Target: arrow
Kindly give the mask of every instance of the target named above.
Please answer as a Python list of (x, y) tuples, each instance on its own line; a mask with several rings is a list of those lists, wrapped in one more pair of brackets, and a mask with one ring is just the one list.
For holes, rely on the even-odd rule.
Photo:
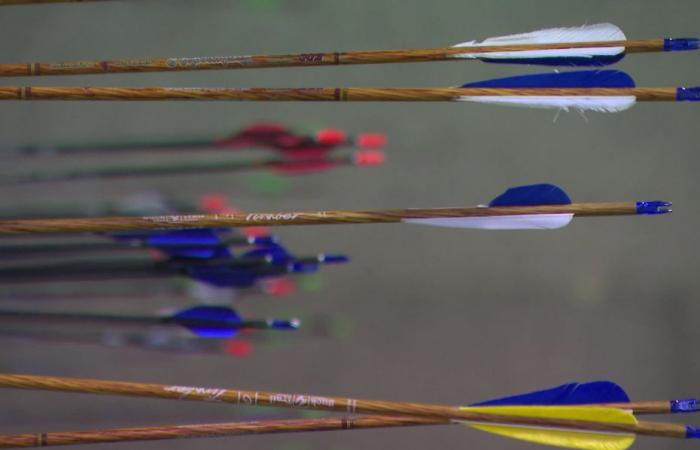
[(480, 41), (468, 41), (449, 47), (422, 49), (413, 49), (272, 55), (206, 57), (162, 58), (153, 59), (135, 58), (124, 60), (100, 61), (80, 61), (56, 63), (25, 63), (0, 65), (0, 76), (33, 76), (175, 71), (317, 66), (339, 65), (474, 60), (489, 62), (567, 66), (599, 66), (612, 64), (622, 59), (626, 53), (661, 52), (673, 52), (699, 49), (698, 38), (664, 38), (644, 40), (629, 40), (617, 26), (606, 23), (578, 27), (545, 29), (521, 34), (490, 38)]
[(93, 431), (33, 433), (9, 435), (0, 435), (0, 448), (19, 448), (103, 443), (147, 441), (191, 438), (216, 437), (305, 432), (312, 432), (426, 425), (451, 424), (445, 420), (425, 418), (378, 416), (349, 416), (317, 419), (274, 420), (188, 425), (175, 425), (163, 427), (149, 427), (110, 429)]
[(122, 154), (129, 151), (165, 151), (170, 152), (198, 148), (227, 149), (262, 148), (279, 151), (289, 158), (299, 158), (326, 157), (330, 151), (343, 147), (351, 146), (366, 149), (377, 149), (386, 145), (387, 139), (385, 135), (380, 133), (360, 133), (354, 137), (339, 129), (320, 129), (311, 135), (297, 133), (285, 126), (274, 123), (259, 122), (248, 126), (233, 135), (223, 138), (193, 140), (189, 139), (180, 139), (176, 141), (156, 142), (145, 142), (60, 146), (32, 145), (18, 148), (17, 153), (22, 156), (33, 156), (42, 155), (59, 156), (97, 154), (116, 152)]
[(465, 84), (459, 87), (439, 88), (223, 88), (127, 87), (40, 87), (14, 86), (0, 87), (0, 100), (20, 100), (149, 101), (177, 100), (200, 101), (283, 101), (364, 102), (374, 101), (391, 102), (422, 101), (464, 101), (536, 108), (606, 112), (619, 112), (630, 108), (640, 101), (649, 102), (691, 102), (700, 101), (700, 87), (656, 87), (638, 88), (630, 76), (620, 71), (578, 71), (527, 75)]
[(56, 322), (61, 323), (67, 322), (84, 324), (130, 326), (170, 326), (174, 325), (186, 328), (199, 337), (214, 338), (230, 338), (242, 329), (271, 330), (293, 330), (299, 327), (299, 320), (263, 319), (243, 320), (233, 309), (221, 306), (196, 306), (168, 316), (125, 316), (101, 314), (44, 312), (34, 311), (0, 310), (0, 319), (27, 322), (52, 323)]
[(42, 182), (70, 181), (92, 179), (115, 179), (138, 177), (183, 175), (198, 174), (259, 171), (264, 170), (286, 175), (296, 175), (321, 172), (335, 168), (346, 166), (368, 167), (384, 163), (385, 157), (380, 150), (362, 150), (349, 155), (330, 157), (315, 157), (300, 159), (284, 159), (278, 158), (262, 160), (210, 162), (188, 162), (141, 166), (124, 166), (96, 167), (58, 172), (33, 172), (0, 179), (0, 185), (11, 185)]
[(308, 273), (317, 271), (322, 264), (336, 264), (348, 262), (348, 258), (342, 255), (329, 255), (321, 254), (311, 257), (295, 257), (279, 246), (251, 250), (236, 259), (226, 252), (220, 252), (216, 255), (203, 258), (195, 257), (177, 257), (155, 262), (141, 259), (112, 261), (103, 259), (51, 262), (33, 265), (3, 266), (0, 270), (0, 283), (35, 283), (40, 282), (102, 280), (156, 278), (166, 278), (184, 276), (219, 287), (250, 287), (263, 278), (277, 277), (292, 273)]
[(136, 230), (151, 230), (201, 228), (297, 225), (387, 223), (408, 223), (456, 228), (497, 229), (556, 229), (568, 225), (574, 217), (630, 215), (657, 215), (671, 212), (671, 203), (663, 201), (614, 202), (600, 203), (572, 203), (568, 195), (559, 187), (549, 184), (538, 184), (511, 188), (490, 202), (488, 206), (446, 208), (396, 209), (345, 211), (286, 212), (270, 213), (242, 213), (207, 215), (177, 215), (134, 217), (120, 217), (0, 220), (0, 234), (75, 232), (110, 232)]
[[(700, 438), (700, 430), (686, 425), (638, 421), (632, 413), (642, 414), (650, 412), (648, 404), (669, 405), (674, 401), (644, 402), (640, 404), (621, 400), (627, 398), (623, 389), (611, 382), (573, 383), (540, 391), (494, 400), (499, 405), (450, 406), (292, 394), (196, 387), (37, 376), (5, 374), (0, 376), (0, 387), (132, 396), (183, 400), (212, 401), (250, 406), (265, 406), (369, 414), (405, 416), (462, 423), (475, 428), (516, 439), (563, 447), (596, 450), (602, 449), (623, 450), (632, 445), (638, 435), (680, 438)], [(618, 406), (601, 406), (597, 402), (611, 400), (609, 404)], [(697, 405), (696, 400), (682, 400), (687, 404)], [(696, 406), (683, 412), (699, 411)]]
[[(277, 243), (277, 238), (273, 236), (252, 236), (234, 235), (210, 241), (203, 238), (198, 240), (192, 239), (190, 235), (182, 234), (182, 231), (191, 231), (198, 232), (202, 230), (177, 230), (163, 233), (159, 232), (143, 233), (139, 234), (125, 233), (110, 236), (117, 241), (80, 241), (68, 242), (64, 239), (59, 241), (22, 243), (6, 243), (0, 244), (0, 257), (14, 260), (39, 256), (65, 256), (71, 254), (77, 254), (127, 251), (153, 249), (163, 250), (171, 254), (181, 251), (187, 251), (191, 254), (213, 253), (216, 248), (234, 246), (261, 245), (272, 245)], [(179, 234), (181, 239), (168, 239), (173, 233)]]

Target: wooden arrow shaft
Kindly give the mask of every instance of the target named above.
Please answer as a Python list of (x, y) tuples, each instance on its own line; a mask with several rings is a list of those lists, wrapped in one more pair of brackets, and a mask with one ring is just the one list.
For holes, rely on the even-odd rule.
[(463, 97), (508, 96), (634, 96), (639, 101), (675, 101), (677, 93), (676, 87), (658, 88), (409, 88), (203, 88), (149, 87), (51, 87), (6, 86), (0, 88), (0, 100), (18, 100), (27, 101), (50, 100), (73, 101), (156, 101), (177, 100), (200, 101), (349, 101), (356, 102), (379, 101), (454, 101)]
[[(443, 419), (489, 423), (504, 423), (516, 425), (553, 427), (591, 431), (632, 433), (685, 439), (686, 431), (684, 425), (649, 422), (640, 422), (636, 424), (623, 424), (601, 423), (578, 420), (537, 418), (478, 412), (453, 406), (371, 400), (360, 400), (347, 398), (241, 390), (137, 383), (6, 374), (0, 376), (0, 387), (62, 391), (175, 399), (219, 402), (250, 406), (264, 406), (385, 415), (404, 415), (436, 419)], [(626, 409), (634, 409), (634, 404), (627, 404)]]
[[(150, 72), (205, 70), (269, 68), (282, 67), (310, 67), (317, 66), (423, 62), (459, 60), (461, 54), (478, 54), (487, 57), (489, 53), (586, 48), (599, 48), (624, 47), (628, 53), (659, 52), (664, 50), (664, 39), (651, 39), (647, 40), (627, 40), (623, 41), (504, 45), (391, 50), (381, 50), (338, 52), (299, 53), (275, 55), (218, 56), (157, 58), (141, 58), (95, 61), (74, 61), (54, 63), (40, 63), (0, 64), (0, 76), (28, 76)], [(19, 3), (23, 0), (11, 0)]]
[(144, 217), (105, 217), (52, 219), (0, 220), (0, 234), (79, 232), (94, 232), (199, 228), (298, 225), (383, 223), (396, 223), (406, 219), (481, 217), (551, 214), (573, 214), (577, 216), (598, 216), (631, 215), (637, 214), (636, 202), (611, 202), (609, 203), (580, 203), (560, 205), (489, 207), (406, 209), (339, 211), (291, 212), (219, 214), (215, 215), (176, 215)]

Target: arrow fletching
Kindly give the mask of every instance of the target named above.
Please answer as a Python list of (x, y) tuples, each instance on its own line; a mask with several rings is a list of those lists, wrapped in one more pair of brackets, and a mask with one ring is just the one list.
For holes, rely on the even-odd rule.
[[(173, 321), (183, 326), (199, 337), (206, 338), (226, 338), (233, 337), (238, 331), (236, 327), (241, 321), (240, 316), (231, 308), (216, 306), (197, 306), (179, 312), (173, 316)], [(210, 321), (209, 325), (205, 324)]]
[[(620, 61), (625, 55), (625, 46), (616, 46), (614, 47), (602, 47), (513, 51), (508, 51), (493, 53), (470, 53), (458, 54), (453, 57), (460, 59), (478, 59), (485, 62), (494, 63), (525, 64), (555, 66), (606, 66)], [(533, 32), (490, 38), (480, 41), (469, 41), (458, 44), (453, 47), (470, 47), (499, 46), (593, 42), (610, 42), (627, 41), (626, 36), (619, 27), (609, 23), (603, 23), (576, 27), (542, 29)]]
[[(404, 219), (402, 222), (445, 227), (497, 230), (546, 229), (556, 229), (561, 228), (569, 224), (573, 218), (573, 214), (534, 214), (530, 215), (517, 215), (497, 216), (417, 219)], [(560, 188), (551, 184), (537, 184), (510, 188), (489, 203), (488, 207), (521, 206), (552, 205), (572, 204), (569, 196)]]
[[(512, 89), (545, 88), (551, 89), (564, 88), (635, 88), (635, 81), (625, 72), (613, 70), (591, 71), (557, 72), (540, 74), (516, 76), (482, 81), (464, 84), (462, 88), (501, 88)], [(482, 103), (568, 111), (572, 109), (579, 111), (618, 112), (631, 108), (636, 102), (636, 97), (632, 95), (602, 96), (589, 96), (585, 95), (565, 96), (521, 95), (487, 96), (461, 96), (456, 100)]]
[(581, 383), (573, 382), (546, 389), (475, 403), (469, 406), (488, 406), (541, 405), (552, 406), (619, 403), (626, 403), (630, 401), (629, 397), (622, 387), (612, 381), (595, 381), (593, 382)]
[[(539, 426), (498, 424), (471, 422), (461, 422), (466, 425), (480, 430), (514, 439), (552, 446), (586, 450), (625, 450), (635, 442), (636, 434), (621, 432), (611, 432), (589, 431), (578, 429), (557, 428), (544, 425)], [(638, 422), (631, 412), (613, 408), (596, 407), (536, 406), (478, 406), (461, 408), (462, 410), (480, 413), (499, 414), (512, 417), (526, 417), (530, 419), (540, 419), (544, 421), (553, 419), (610, 424), (636, 425)]]

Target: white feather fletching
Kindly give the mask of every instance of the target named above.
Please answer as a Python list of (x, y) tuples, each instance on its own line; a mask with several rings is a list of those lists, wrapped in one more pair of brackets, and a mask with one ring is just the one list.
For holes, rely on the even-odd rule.
[[(453, 47), (469, 47), (534, 44), (624, 41), (626, 37), (620, 28), (610, 23), (603, 23), (576, 27), (544, 29), (532, 32), (491, 38), (480, 41), (469, 41), (458, 44)], [(575, 57), (584, 58), (592, 58), (596, 56), (614, 56), (625, 52), (625, 47), (602, 47), (597, 48), (562, 49), (556, 50), (539, 50), (508, 52), (480, 53), (466, 53), (454, 55), (451, 57), (462, 59), (477, 59), (481, 58), (496, 59), (525, 59)]]
[(568, 111), (573, 110), (581, 112), (585, 112), (590, 111), (611, 113), (624, 111), (632, 107), (636, 104), (636, 96), (462, 96), (455, 99), (457, 101), (467, 101), (480, 103), (522, 107), (544, 109), (554, 109), (564, 111)]
[(530, 215), (488, 216), (476, 217), (437, 218), (403, 219), (402, 222), (407, 223), (442, 227), (480, 229), (489, 230), (523, 230), (546, 229), (556, 229), (564, 227), (570, 223), (573, 218), (574, 214), (532, 214)]

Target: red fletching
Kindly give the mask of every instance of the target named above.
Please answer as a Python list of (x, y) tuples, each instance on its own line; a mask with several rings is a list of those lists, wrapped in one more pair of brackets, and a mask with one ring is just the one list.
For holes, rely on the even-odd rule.
[(322, 129), (316, 132), (315, 137), (317, 143), (330, 146), (338, 146), (347, 143), (348, 139), (346, 134), (343, 130), (337, 129), (332, 129)]
[(293, 281), (286, 278), (277, 278), (275, 279), (269, 279), (263, 280), (262, 288), (263, 292), (270, 295), (277, 296), (284, 296), (292, 294), (296, 291), (296, 285)]
[(199, 209), (203, 212), (209, 213), (213, 214), (220, 213), (225, 209), (229, 207), (228, 203), (228, 199), (222, 194), (213, 193), (207, 194), (201, 196), (199, 200)]
[(241, 357), (245, 357), (250, 356), (253, 352), (253, 346), (251, 342), (246, 340), (238, 339), (233, 339), (225, 342), (225, 352), (232, 356)]
[(265, 227), (245, 227), (241, 228), (241, 232), (248, 237), (253, 237), (266, 236), (271, 234), (269, 228)]
[(385, 162), (386, 157), (383, 151), (377, 150), (363, 150), (355, 153), (354, 156), (354, 161), (356, 165), (361, 166), (372, 166), (379, 165)]
[(240, 132), (229, 137), (218, 140), (214, 142), (215, 146), (236, 148), (245, 147), (275, 147), (278, 140), (287, 136), (292, 135), (291, 131), (282, 125), (271, 123), (258, 123), (245, 128)]
[(358, 147), (365, 148), (380, 148), (385, 146), (388, 142), (387, 138), (384, 134), (378, 133), (362, 133), (357, 136), (356, 141)]

